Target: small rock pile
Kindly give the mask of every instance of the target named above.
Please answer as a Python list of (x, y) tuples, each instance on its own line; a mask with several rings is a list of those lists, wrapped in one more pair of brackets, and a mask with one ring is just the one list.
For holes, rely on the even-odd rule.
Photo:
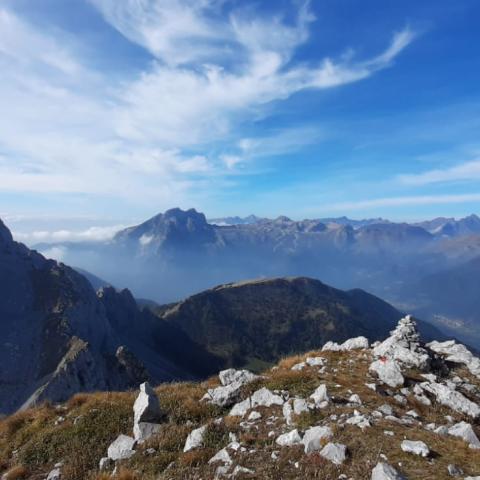
[(136, 446), (144, 442), (157, 433), (166, 417), (165, 413), (161, 409), (157, 395), (149, 384), (146, 382), (140, 385), (140, 392), (134, 404), (134, 418), (133, 437), (122, 434), (117, 437), (108, 448), (107, 456), (101, 459), (99, 465), (100, 470), (105, 470), (111, 468), (116, 461), (128, 459), (134, 455)]

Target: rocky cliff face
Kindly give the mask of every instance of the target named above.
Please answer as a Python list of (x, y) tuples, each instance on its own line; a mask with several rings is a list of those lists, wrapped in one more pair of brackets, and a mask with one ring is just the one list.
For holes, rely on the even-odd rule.
[[(0, 364), (0, 412), (7, 412), (46, 399), (57, 401), (65, 400), (74, 393), (80, 391), (123, 389), (136, 384), (142, 380), (146, 371), (156, 382), (180, 378), (193, 378), (200, 369), (176, 364), (175, 360), (169, 357), (180, 344), (199, 355), (203, 354), (201, 348), (195, 345), (179, 330), (163, 324), (151, 314), (139, 311), (129, 291), (117, 292), (111, 288), (106, 288), (97, 295), (87, 280), (71, 268), (50, 260), (14, 241), (8, 229), (0, 221), (0, 325), (1, 333)], [(122, 349), (120, 359), (116, 351), (123, 345), (129, 352), (128, 356)], [(162, 352), (162, 344), (167, 345), (167, 354)]]

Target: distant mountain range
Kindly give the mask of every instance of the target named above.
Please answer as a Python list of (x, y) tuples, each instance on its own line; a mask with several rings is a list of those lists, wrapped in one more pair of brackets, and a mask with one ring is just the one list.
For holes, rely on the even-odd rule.
[[(430, 276), (465, 264), (480, 256), (480, 220), (475, 214), (463, 219), (441, 218), (414, 224), (393, 222), (383, 219), (352, 220), (345, 217), (295, 221), (283, 216), (272, 220), (253, 216), (242, 218), (226, 218), (207, 221), (206, 216), (193, 209), (187, 210), (171, 209), (140, 224), (118, 232), (112, 240), (106, 242), (55, 244), (63, 249), (65, 262), (79, 267), (116, 286), (130, 288), (136, 296), (162, 303), (170, 302), (217, 285), (249, 278), (288, 276), (306, 276), (320, 279), (336, 287), (344, 289), (360, 287), (414, 313), (419, 312), (427, 319), (441, 326), (454, 318), (460, 339), (468, 341), (470, 337), (466, 324), (480, 326), (480, 312), (469, 307), (463, 310), (460, 318), (448, 311), (446, 320), (438, 307), (449, 292), (437, 290), (429, 303), (424, 301), (412, 291), (411, 286), (428, 280)], [(37, 245), (38, 250), (48, 250), (47, 245)]]
[[(440, 236), (454, 237), (480, 234), (480, 218), (473, 214), (457, 220), (454, 218), (440, 217), (425, 221), (411, 223), (411, 225), (420, 227), (433, 235)], [(320, 218), (316, 220), (322, 223), (327, 224), (348, 225), (357, 228), (369, 225), (397, 223), (380, 217), (360, 220), (352, 219), (345, 216), (333, 217)], [(246, 225), (264, 222), (269, 222), (274, 221), (271, 219), (259, 217), (252, 214), (246, 217), (233, 216), (229, 217), (213, 218), (208, 220), (209, 223), (220, 226), (237, 225)]]
[[(227, 366), (261, 368), (287, 355), (318, 348), (329, 340), (342, 341), (357, 335), (365, 335), (372, 341), (386, 336), (403, 314), (380, 299), (361, 290), (342, 291), (305, 277), (265, 279), (222, 285), (185, 299), (177, 303), (159, 306), (153, 302), (142, 301), (137, 303), (128, 290), (117, 291), (112, 287), (104, 286), (96, 292), (85, 277), (66, 265), (50, 260), (14, 241), (8, 229), (0, 222), (0, 327), (2, 343), (0, 351), (0, 413), (7, 413), (45, 400), (62, 401), (79, 391), (122, 390), (129, 388), (148, 378), (154, 383), (205, 377)], [(181, 231), (194, 232), (208, 244), (211, 240), (210, 228), (201, 215), (184, 212), (182, 216), (175, 215)], [(116, 242), (130, 241), (132, 234), (139, 238), (152, 232), (145, 225), (139, 229), (131, 229), (118, 235)], [(421, 323), (426, 337), (443, 338), (433, 326)], [(164, 241), (172, 237), (164, 221), (155, 226), (163, 228)], [(100, 281), (95, 276), (90, 281)]]

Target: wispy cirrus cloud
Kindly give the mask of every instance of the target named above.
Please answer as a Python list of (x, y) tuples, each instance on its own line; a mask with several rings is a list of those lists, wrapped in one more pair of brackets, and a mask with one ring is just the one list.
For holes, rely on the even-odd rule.
[[(157, 206), (186, 203), (202, 187), (235, 169), (245, 152), (237, 152), (243, 136), (236, 132), (239, 127), (257, 118), (268, 107), (306, 89), (327, 89), (362, 80), (390, 66), (400, 52), (414, 40), (415, 33), (407, 28), (393, 35), (392, 42), (373, 58), (357, 59), (353, 56), (338, 59), (326, 58), (307, 63), (295, 62), (296, 49), (309, 40), (309, 29), (314, 19), (309, 2), (299, 4), (293, 21), (287, 22), (282, 12), (264, 17), (252, 5), (236, 8), (221, 0), (124, 0), (90, 0), (109, 24), (152, 55), (152, 62), (142, 69), (119, 78), (93, 66), (71, 35), (38, 28), (5, 8), (0, 8), (0, 102), (2, 109), (0, 120), (0, 189), (5, 192), (29, 192), (46, 195), (54, 193), (116, 197), (135, 202), (156, 202)], [(294, 140), (288, 138), (274, 146), (265, 138), (248, 138), (249, 156), (274, 155), (284, 149), (296, 148)], [(204, 154), (218, 141), (225, 143), (225, 152)]]
[(448, 168), (440, 169), (434, 169), (416, 174), (406, 174), (400, 175), (396, 178), (401, 183), (410, 186), (421, 186), (438, 183), (443, 183), (463, 181), (467, 182), (480, 180), (480, 159), (476, 159), (470, 161), (464, 162)]
[(341, 211), (351, 211), (364, 210), (372, 208), (385, 207), (399, 207), (408, 206), (431, 205), (446, 205), (456, 203), (461, 203), (476, 202), (480, 201), (480, 193), (468, 193), (466, 194), (447, 194), (429, 195), (407, 196), (387, 197), (347, 202), (336, 203), (329, 206), (330, 210)]

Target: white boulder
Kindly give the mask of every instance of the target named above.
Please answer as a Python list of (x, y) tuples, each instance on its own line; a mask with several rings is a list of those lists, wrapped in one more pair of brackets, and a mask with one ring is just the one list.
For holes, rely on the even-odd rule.
[(311, 453), (320, 450), (322, 447), (322, 441), (329, 439), (334, 435), (330, 427), (326, 426), (315, 426), (310, 428), (306, 431), (302, 440), (304, 447), (305, 454)]
[(472, 427), (472, 425), (466, 422), (462, 421), (462, 422), (456, 424), (448, 428), (448, 434), (458, 437), (462, 439), (469, 444), (470, 448), (480, 449), (480, 441)]
[(476, 418), (480, 417), (480, 406), (468, 399), (461, 393), (450, 389), (445, 385), (433, 382), (424, 382), (420, 384), (422, 389), (435, 395), (437, 402), (454, 410), (472, 417), (472, 418)]
[(54, 468), (54, 469), (50, 471), (48, 475), (46, 480), (61, 480), (62, 477), (60, 468)]
[(224, 370), (219, 373), (219, 378), (222, 385), (225, 386), (229, 385), (233, 383), (240, 383), (244, 385), (253, 381), (260, 377), (247, 370), (237, 370), (232, 368), (230, 369)]
[(418, 441), (404, 440), (401, 444), (401, 448), (403, 452), (412, 453), (423, 457), (427, 457), (430, 453), (428, 446), (422, 441)]
[(346, 457), (346, 453), (347, 449), (345, 445), (337, 443), (330, 443), (326, 444), (320, 452), (321, 456), (327, 459), (336, 465), (341, 465), (345, 461)]
[(348, 351), (360, 349), (369, 349), (369, 340), (365, 337), (361, 336), (355, 338), (349, 339), (341, 344), (335, 342), (329, 341), (323, 346), (322, 351)]
[(451, 362), (465, 365), (474, 376), (480, 378), (480, 358), (474, 356), (463, 344), (458, 344), (453, 340), (442, 342), (435, 341), (426, 345), (433, 351), (440, 354), (446, 355), (446, 360)]
[(188, 436), (185, 443), (183, 451), (186, 452), (201, 447), (203, 444), (204, 435), (206, 431), (207, 427), (206, 425), (193, 430)]
[(280, 446), (291, 446), (299, 444), (303, 441), (297, 429), (295, 429), (287, 433), (285, 433), (276, 438), (276, 443)]
[(161, 410), (158, 398), (156, 394), (149, 384), (146, 382), (140, 385), (140, 392), (134, 404), (133, 411), (134, 409), (134, 423), (149, 422), (157, 423), (161, 422), (165, 415)]
[(223, 448), (212, 457), (208, 462), (210, 464), (218, 462), (229, 465), (233, 462), (226, 448)]
[(114, 461), (127, 459), (134, 455), (135, 451), (136, 440), (134, 438), (121, 434), (117, 438), (108, 448), (107, 454), (110, 459)]
[(398, 472), (392, 466), (388, 464), (383, 462), (379, 462), (372, 471), (371, 480), (406, 480), (406, 478)]
[(330, 398), (328, 394), (327, 389), (325, 384), (323, 384), (316, 388), (316, 389), (310, 396), (309, 398), (314, 402), (316, 407), (318, 408), (327, 404), (330, 402)]
[(371, 363), (369, 371), (377, 374), (378, 378), (384, 383), (389, 386), (394, 388), (402, 386), (404, 383), (404, 378), (402, 374), (401, 370), (398, 364), (395, 360), (389, 358), (383, 357)]
[(243, 417), (248, 411), (248, 410), (252, 408), (251, 399), (249, 396), (248, 398), (238, 403), (233, 406), (229, 413), (230, 416), (238, 416)]
[(285, 403), (282, 397), (272, 392), (267, 388), (263, 387), (255, 392), (251, 397), (251, 402), (252, 408), (257, 406), (261, 406), (270, 407), (276, 405), (281, 406)]

